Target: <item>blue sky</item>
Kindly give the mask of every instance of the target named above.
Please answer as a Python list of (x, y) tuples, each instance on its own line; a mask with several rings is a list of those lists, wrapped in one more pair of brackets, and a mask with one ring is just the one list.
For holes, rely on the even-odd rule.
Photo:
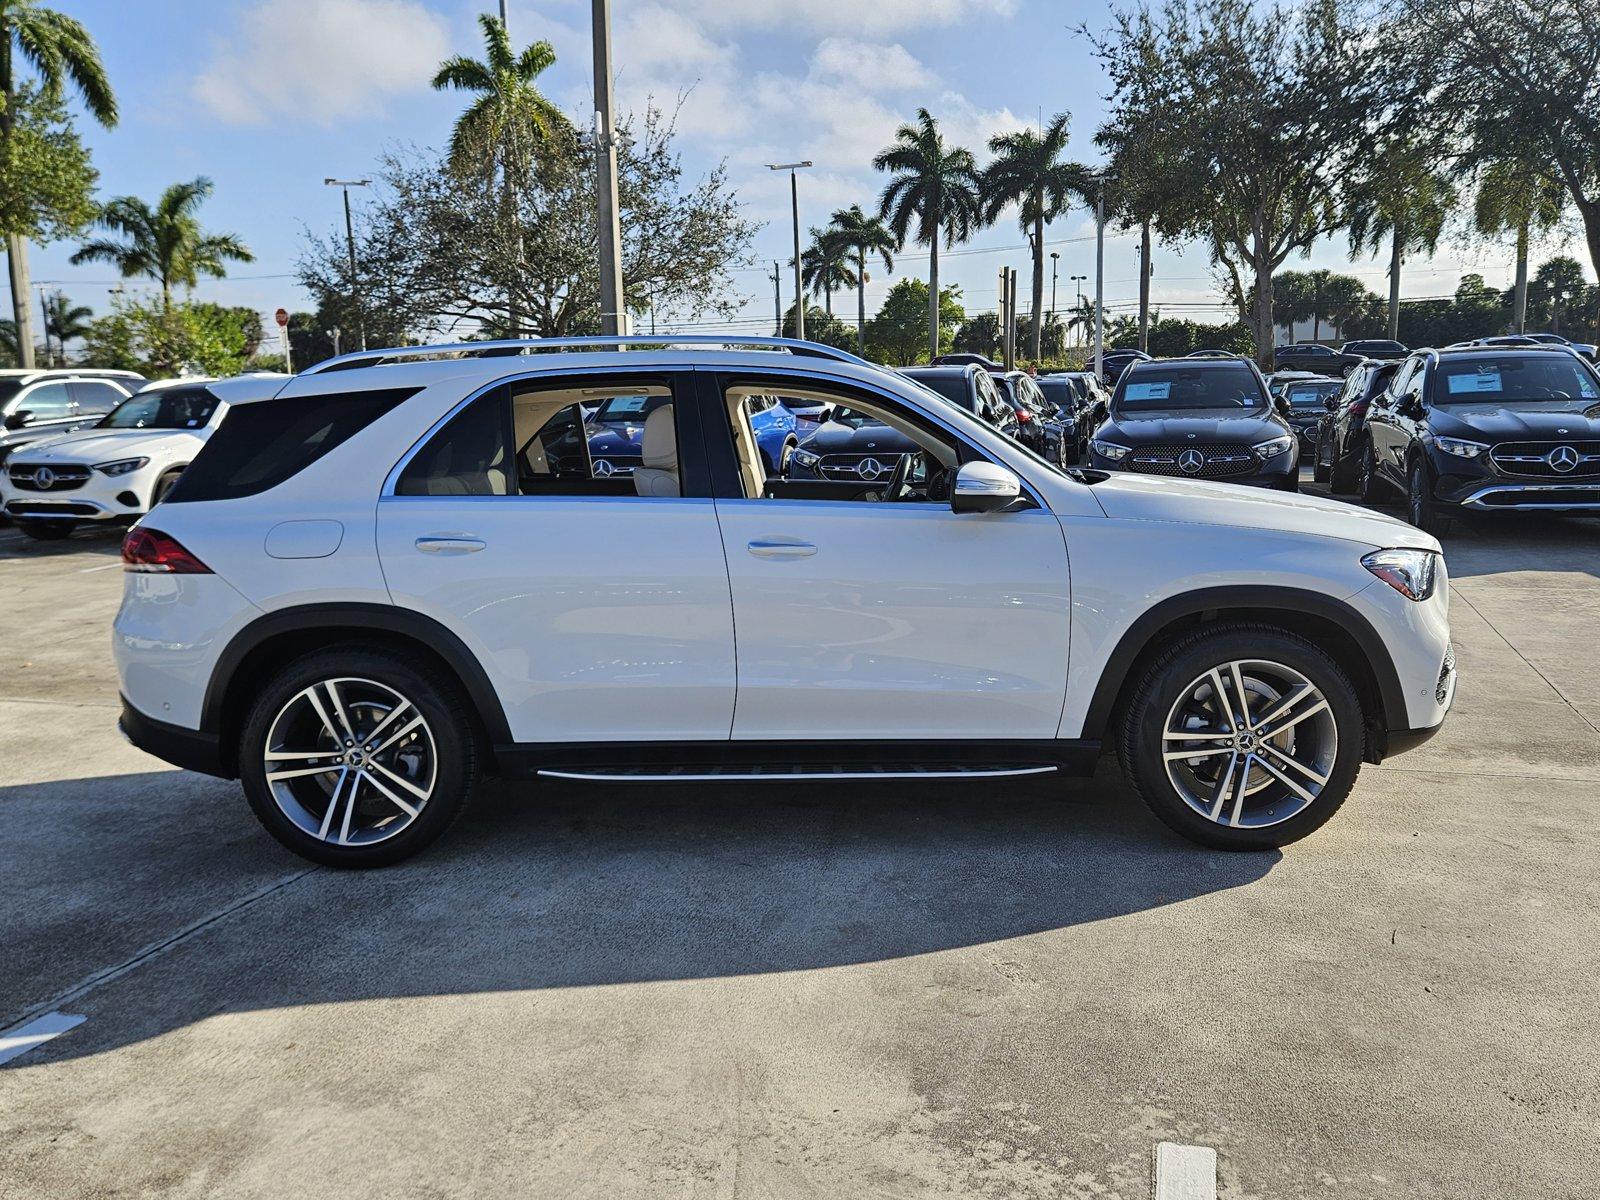
[[(618, 104), (637, 109), (650, 97), (679, 109), (680, 146), (692, 174), (723, 160), (752, 218), (766, 222), (754, 249), (765, 265), (735, 276), (751, 315), (771, 313), (770, 261), (790, 255), (787, 179), (766, 170), (764, 163), (810, 157), (817, 168), (802, 175), (802, 222), (821, 225), (832, 209), (855, 202), (871, 208), (882, 185), (868, 161), (920, 104), (935, 112), (950, 137), (982, 154), (985, 138), (1063, 110), (1072, 113), (1073, 155), (1093, 159), (1092, 135), (1103, 114), (1104, 79), (1075, 26), (1104, 22), (1105, 6), (1055, 0), (613, 0)], [(479, 53), (474, 16), (493, 0), (54, 0), (86, 23), (99, 42), (123, 108), (120, 126), (109, 133), (84, 123), (106, 197), (130, 193), (152, 198), (170, 182), (205, 174), (217, 184), (203, 221), (244, 238), (258, 257), (226, 280), (201, 282), (197, 296), (262, 309), (306, 305), (291, 276), (305, 228), (330, 229), (340, 220), (339, 193), (321, 183), (325, 176), (362, 177), (385, 145), (442, 145), (462, 100), (426, 87), (433, 68), (448, 52)], [(589, 118), (589, 0), (510, 0), (513, 40), (551, 39), (559, 55), (546, 90), (585, 123)], [(1026, 304), (1028, 256), (1009, 216), (944, 264), (943, 278), (962, 286), (968, 310), (994, 309), (999, 265), (1015, 265)], [(1172, 314), (1217, 319), (1224, 313), (1202, 249), (1156, 251), (1154, 296)], [(1404, 292), (1417, 296), (1449, 293), (1465, 269), (1503, 286), (1509, 276), (1510, 248), (1449, 246), (1433, 261), (1408, 264)], [(70, 266), (71, 244), (33, 248), (34, 279), (57, 282), (76, 300), (102, 310), (113, 273), (106, 265)], [(1061, 307), (1071, 304), (1073, 274), (1093, 275), (1092, 215), (1074, 211), (1046, 235), (1060, 253)], [(1136, 296), (1135, 242), (1112, 236), (1107, 245), (1107, 298), (1114, 311)], [(1376, 292), (1386, 288), (1381, 261), (1348, 262), (1343, 243), (1329, 243), (1312, 263), (1356, 272)], [(894, 277), (926, 273), (925, 251), (909, 246), (893, 278), (875, 277), (868, 294), (869, 311)]]

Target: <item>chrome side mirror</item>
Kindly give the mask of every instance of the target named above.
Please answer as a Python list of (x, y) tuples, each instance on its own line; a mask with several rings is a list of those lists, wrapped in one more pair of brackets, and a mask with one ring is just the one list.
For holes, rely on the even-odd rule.
[(951, 495), (951, 510), (956, 513), (986, 513), (1003, 509), (1014, 503), (1021, 495), (1021, 483), (1017, 476), (1005, 468), (989, 462), (973, 461), (962, 465), (958, 470)]

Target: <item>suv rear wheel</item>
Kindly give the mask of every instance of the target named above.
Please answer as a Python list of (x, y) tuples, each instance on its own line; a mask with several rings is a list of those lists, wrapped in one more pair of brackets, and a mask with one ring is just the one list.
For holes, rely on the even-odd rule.
[(1201, 844), (1224, 849), (1257, 850), (1281, 846), (1308, 835), (1332, 817), (1350, 791), (1362, 760), (1365, 729), (1360, 705), (1348, 677), (1328, 655), (1303, 637), (1268, 626), (1235, 624), (1211, 628), (1183, 637), (1160, 654), (1148, 669), (1126, 711), (1118, 747), (1124, 771), (1152, 812), (1178, 833)]
[(354, 645), (318, 651), (288, 665), (264, 688), (246, 720), (239, 750), (240, 775), (252, 809), (267, 830), (286, 847), (312, 861), (336, 867), (374, 867), (398, 862), (424, 849), (441, 835), (463, 810), (479, 775), (479, 751), (464, 698), (455, 683), (382, 648)]

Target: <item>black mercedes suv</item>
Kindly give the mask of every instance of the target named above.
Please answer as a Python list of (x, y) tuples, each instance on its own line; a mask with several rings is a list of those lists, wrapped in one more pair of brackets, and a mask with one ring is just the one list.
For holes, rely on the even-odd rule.
[(1133, 363), (1121, 377), (1112, 398), (1108, 417), (1090, 438), (1090, 466), (1104, 470), (1116, 470), (1298, 490), (1299, 443), (1256, 365), (1247, 359), (1180, 359)]
[(1404, 361), (1389, 388), (1373, 402), (1367, 417), (1367, 449), (1361, 465), (1359, 489), (1363, 499), (1374, 499), (1386, 488), (1404, 493), (1410, 522), (1429, 532), (1439, 532), (1459, 510), (1534, 510), (1600, 513), (1600, 377), (1591, 364), (1566, 347), (1518, 348), (1480, 346), (1418, 351)]

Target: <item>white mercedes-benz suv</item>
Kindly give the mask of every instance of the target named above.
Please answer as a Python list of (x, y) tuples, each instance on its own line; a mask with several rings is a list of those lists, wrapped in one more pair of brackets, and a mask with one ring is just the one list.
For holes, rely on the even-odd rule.
[[(1411, 526), (1339, 503), (1210, 483), (1062, 471), (904, 378), (842, 352), (798, 341), (704, 339), (481, 343), (345, 355), (250, 397), (230, 396), (230, 414), (167, 496), (125, 539), (126, 590), (113, 636), (123, 692), (122, 729), (136, 745), (185, 768), (239, 780), (259, 820), (288, 848), (319, 863), (368, 867), (407, 858), (446, 831), (484, 775), (634, 782), (993, 778), (1089, 772), (1108, 743), (1152, 811), (1179, 833), (1209, 846), (1250, 849), (1284, 845), (1320, 827), (1346, 798), (1359, 768), (1424, 740), (1443, 722), (1455, 688), (1440, 544)], [(768, 473), (750, 425), (753, 397), (839, 407), (884, 427), (885, 462), (855, 476), (789, 480)], [(614, 397), (640, 412), (639, 467), (624, 477), (593, 469), (586, 416)]]

